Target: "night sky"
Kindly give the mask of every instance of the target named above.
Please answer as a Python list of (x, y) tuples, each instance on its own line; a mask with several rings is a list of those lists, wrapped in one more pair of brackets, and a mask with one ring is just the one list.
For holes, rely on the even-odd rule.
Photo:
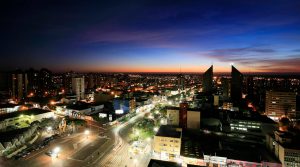
[(10, 70), (18, 68), (26, 69), (30, 67), (39, 68), (44, 67), (54, 71), (66, 71), (70, 70), (88, 72), (179, 72), (181, 67), (181, 72), (202, 72), (212, 64), (215, 66), (215, 71), (220, 72), (230, 71), (230, 63), (234, 63), (241, 72), (300, 72), (300, 1), (282, 0), (241, 0), (237, 1), (189, 0), (176, 1), (172, 0), (145, 1), (141, 0), (132, 1), (126, 0), (115, 1), (111, 0), (102, 1), (74, 0), (2, 0), (0, 4), (0, 39), (1, 51), (0, 70)]

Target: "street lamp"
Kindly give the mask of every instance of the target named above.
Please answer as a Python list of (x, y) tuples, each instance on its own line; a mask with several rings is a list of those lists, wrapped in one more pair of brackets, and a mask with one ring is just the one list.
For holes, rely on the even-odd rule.
[(55, 147), (53, 150), (53, 154), (57, 159), (58, 157), (58, 155), (60, 151), (60, 147)]
[(136, 167), (137, 161), (137, 159), (133, 159), (135, 160), (133, 161), (135, 166)]
[(139, 134), (139, 131), (137, 129), (135, 133), (138, 137)]
[(49, 126), (48, 128), (47, 126), (47, 131), (51, 131), (52, 129), (53, 128)]
[(85, 130), (84, 133), (88, 139), (90, 132), (89, 130)]

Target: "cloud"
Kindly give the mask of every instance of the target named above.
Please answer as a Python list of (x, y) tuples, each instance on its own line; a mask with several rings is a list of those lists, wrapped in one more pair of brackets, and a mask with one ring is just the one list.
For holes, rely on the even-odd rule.
[(190, 56), (205, 57), (215, 59), (221, 62), (225, 63), (233, 62), (240, 65), (247, 68), (254, 69), (255, 71), (270, 72), (300, 72), (299, 64), (300, 64), (300, 54), (292, 55), (282, 55), (274, 49), (258, 47), (241, 47), (239, 48), (216, 49), (203, 52), (198, 52), (190, 53), (186, 54)]

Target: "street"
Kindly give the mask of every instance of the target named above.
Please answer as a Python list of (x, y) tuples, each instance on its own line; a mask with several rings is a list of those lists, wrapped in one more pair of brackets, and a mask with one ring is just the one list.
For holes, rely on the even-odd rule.
[[(105, 128), (101, 127), (96, 123), (92, 122), (88, 122), (88, 128), (82, 129), (78, 132), (68, 136), (61, 137), (52, 141), (49, 145), (42, 149), (33, 152), (24, 158), (17, 160), (10, 159), (12, 160), (3, 161), (0, 166), (10, 167), (38, 167), (42, 166), (57, 167), (91, 166), (135, 166), (138, 164), (148, 164), (150, 158), (150, 154), (137, 155), (133, 155), (128, 151), (130, 147), (128, 137), (130, 131), (133, 125), (144, 117), (145, 113), (150, 112), (149, 111), (140, 112), (126, 122), (118, 125), (108, 126)], [(52, 157), (46, 154), (56, 149), (60, 150), (57, 156)]]

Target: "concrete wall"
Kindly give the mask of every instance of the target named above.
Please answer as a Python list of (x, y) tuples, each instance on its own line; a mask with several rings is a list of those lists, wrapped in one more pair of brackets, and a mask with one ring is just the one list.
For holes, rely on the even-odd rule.
[(187, 114), (187, 128), (192, 129), (200, 129), (200, 116), (201, 118), (200, 114), (201, 116), (200, 112), (194, 111), (188, 111)]

